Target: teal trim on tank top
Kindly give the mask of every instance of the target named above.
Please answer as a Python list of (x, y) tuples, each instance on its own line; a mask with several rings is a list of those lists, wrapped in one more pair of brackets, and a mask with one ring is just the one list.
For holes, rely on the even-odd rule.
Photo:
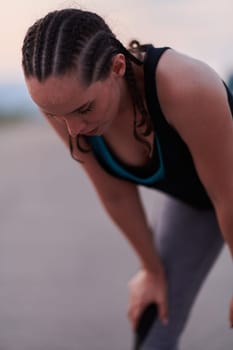
[(96, 153), (115, 174), (120, 176), (126, 179), (131, 180), (139, 184), (144, 185), (151, 185), (157, 181), (161, 180), (164, 176), (165, 172), (163, 159), (161, 149), (158, 138), (155, 135), (155, 139), (157, 147), (159, 158), (160, 165), (158, 170), (152, 175), (146, 178), (141, 178), (132, 174), (121, 166), (113, 157), (110, 152), (102, 136), (89, 136), (88, 138), (93, 148), (94, 153)]

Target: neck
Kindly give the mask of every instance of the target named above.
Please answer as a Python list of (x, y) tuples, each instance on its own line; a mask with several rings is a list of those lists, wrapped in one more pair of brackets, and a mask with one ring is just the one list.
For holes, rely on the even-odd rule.
[(136, 82), (137, 82), (137, 86), (139, 90), (140, 95), (144, 101), (145, 94), (144, 89), (144, 66), (139, 66), (133, 63), (133, 70)]
[[(122, 79), (121, 94), (121, 104), (119, 109), (119, 113), (127, 113), (130, 111), (132, 111), (133, 105), (131, 93), (129, 88), (128, 83), (125, 79)], [(137, 85), (138, 91), (143, 101), (145, 101), (144, 82), (144, 71), (143, 66), (139, 66), (133, 63), (132, 63), (135, 80)]]

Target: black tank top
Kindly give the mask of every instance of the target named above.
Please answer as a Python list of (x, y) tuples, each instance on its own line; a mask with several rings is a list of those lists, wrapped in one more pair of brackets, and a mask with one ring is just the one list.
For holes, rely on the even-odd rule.
[[(169, 125), (160, 107), (155, 80), (155, 73), (160, 57), (169, 47), (156, 48), (151, 45), (147, 50), (144, 61), (145, 96), (146, 96), (147, 107), (153, 121), (155, 133), (153, 152), (151, 163), (145, 166), (130, 166), (119, 160), (109, 147), (102, 136), (89, 136), (88, 139), (96, 158), (102, 167), (110, 174), (114, 176), (134, 183), (140, 185), (159, 190), (185, 202), (190, 205), (200, 209), (207, 209), (212, 208), (212, 204), (198, 176), (189, 150), (184, 142), (174, 128)], [(229, 104), (233, 115), (233, 98), (225, 84), (227, 92)]]

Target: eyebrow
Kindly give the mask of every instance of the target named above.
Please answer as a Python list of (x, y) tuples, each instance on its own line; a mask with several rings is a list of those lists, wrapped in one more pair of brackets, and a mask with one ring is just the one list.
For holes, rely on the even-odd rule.
[[(93, 101), (88, 101), (82, 105), (78, 107), (72, 111), (66, 114), (72, 114), (78, 112), (83, 111), (83, 109), (87, 108), (89, 105), (93, 103)], [(43, 111), (41, 112), (51, 116), (56, 116), (44, 110), (40, 110)]]

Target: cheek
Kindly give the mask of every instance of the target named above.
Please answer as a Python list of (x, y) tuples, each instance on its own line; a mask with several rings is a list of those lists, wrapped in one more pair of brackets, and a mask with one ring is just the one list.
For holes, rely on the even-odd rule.
[(96, 108), (94, 112), (95, 116), (95, 121), (100, 121), (98, 122), (105, 121), (109, 121), (115, 118), (118, 113), (119, 107), (119, 97), (117, 93), (114, 88), (110, 85), (109, 89), (104, 89), (98, 99)]
[(97, 114), (97, 118), (101, 120), (108, 120), (112, 118), (112, 117), (115, 113), (115, 106), (114, 102), (111, 97), (110, 94), (105, 94), (105, 95), (102, 99), (101, 104), (98, 109)]
[(119, 95), (118, 96), (117, 91), (112, 89), (112, 90), (109, 91), (106, 103), (107, 105), (107, 110), (110, 118), (115, 118), (118, 113), (120, 104)]
[(117, 105), (115, 100), (113, 101), (110, 100), (108, 104), (106, 106), (105, 113), (103, 117), (103, 119), (107, 122), (111, 122), (116, 118), (118, 109), (117, 106)]

